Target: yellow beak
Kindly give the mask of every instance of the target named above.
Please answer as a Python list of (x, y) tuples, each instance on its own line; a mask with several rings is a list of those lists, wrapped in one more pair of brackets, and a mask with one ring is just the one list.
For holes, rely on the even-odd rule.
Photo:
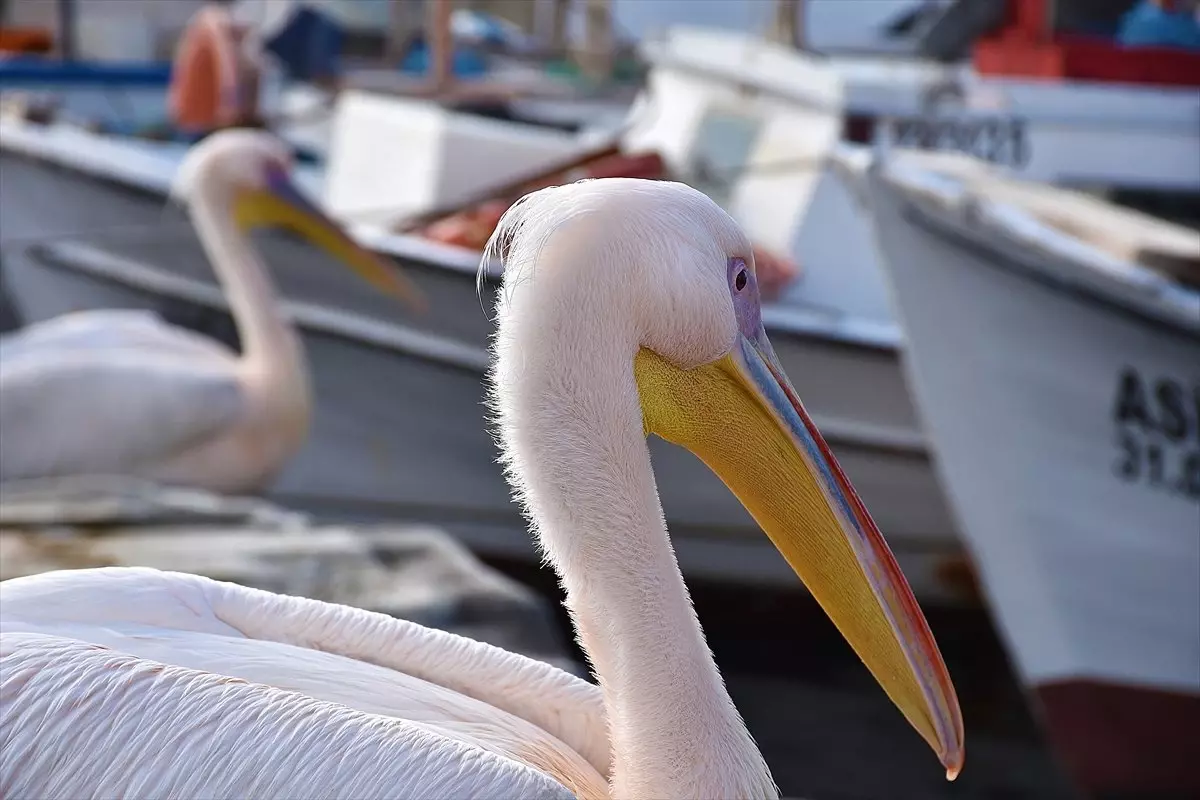
[(881, 534), (800, 402), (761, 328), (752, 339), (740, 334), (732, 352), (714, 363), (683, 370), (644, 347), (635, 357), (635, 372), (640, 392), (646, 431), (689, 449), (722, 479), (763, 529), (902, 713), (936, 752), (952, 781), (964, 763), (963, 724), (955, 690), (926, 620)]
[(373, 286), (397, 298), (419, 313), (426, 311), (427, 304), (423, 294), (411, 280), (387, 260), (363, 248), (339, 225), (333, 221), (295, 187), (282, 169), (269, 169), (264, 188), (256, 190), (243, 190), (237, 195), (234, 205), (235, 218), (244, 229), (260, 226), (279, 226), (294, 231), (347, 265)]

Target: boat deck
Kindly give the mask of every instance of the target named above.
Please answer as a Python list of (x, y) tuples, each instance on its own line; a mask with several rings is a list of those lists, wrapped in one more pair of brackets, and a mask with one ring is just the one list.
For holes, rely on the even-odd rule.
[(1080, 289), (1167, 324), (1200, 334), (1200, 237), (1197, 230), (1114, 205), (1081, 192), (1007, 178), (982, 163), (956, 154), (897, 151), (885, 165), (887, 179), (930, 213), (931, 221), (949, 214), (966, 220), (970, 224), (952, 223), (960, 232), (968, 229), (982, 237), (998, 239), (1023, 262), (1051, 253), (1055, 257), (1039, 264), (1039, 271), (1052, 280), (1071, 283)]

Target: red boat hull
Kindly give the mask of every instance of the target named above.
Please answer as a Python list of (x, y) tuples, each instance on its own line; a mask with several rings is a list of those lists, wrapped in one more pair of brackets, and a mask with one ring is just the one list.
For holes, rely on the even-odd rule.
[(1169, 798), (1200, 798), (1200, 695), (1164, 691), (1152, 688), (1088, 680), (1074, 680), (1042, 685), (1036, 688), (1050, 742), (1077, 784), (1093, 797)]

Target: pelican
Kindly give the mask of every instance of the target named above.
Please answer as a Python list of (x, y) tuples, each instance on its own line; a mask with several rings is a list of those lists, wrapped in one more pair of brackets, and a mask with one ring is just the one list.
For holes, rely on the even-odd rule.
[(278, 310), (270, 278), (246, 232), (251, 226), (282, 224), (315, 241), (378, 287), (419, 304), (417, 291), (388, 266), (363, 249), (299, 193), (289, 181), (290, 155), (283, 143), (266, 132), (231, 129), (210, 136), (188, 151), (173, 185), (173, 196), (187, 203), (196, 230), (227, 297), (243, 346), (240, 356), (213, 340), (165, 323), (150, 311), (96, 310), (72, 313), (23, 329), (0, 340), (0, 481), (90, 473), (122, 474), (225, 492), (253, 491), (266, 485), (303, 443), (308, 430), (311, 402), (306, 364), (299, 338)]
[(652, 433), (692, 450), (727, 483), (788, 561), (895, 703), (954, 777), (963, 764), (963, 731), (957, 696), (922, 613), (877, 528), (802, 406), (765, 336), (749, 242), (733, 221), (707, 197), (679, 183), (605, 178), (537, 191), (508, 211), (488, 246), (506, 262), (490, 380), (504, 462), (546, 557), (561, 578), (570, 615), (599, 685), (496, 647), (370, 612), (183, 575), (137, 568), (58, 571), (0, 584), (0, 794), (6, 797), (503, 798), (732, 798), (777, 798), (779, 789), (727, 692), (707, 645), (670, 544), (645, 438)]

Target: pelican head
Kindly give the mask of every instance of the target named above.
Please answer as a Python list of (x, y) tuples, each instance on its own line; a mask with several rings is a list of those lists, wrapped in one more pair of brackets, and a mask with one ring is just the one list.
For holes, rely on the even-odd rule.
[(360, 246), (341, 226), (326, 215), (295, 186), (290, 177), (293, 165), (291, 152), (284, 142), (268, 132), (252, 129), (226, 129), (211, 134), (189, 150), (179, 168), (171, 189), (172, 197), (194, 209), (201, 198), (216, 200), (220, 207), (231, 209), (235, 220), (243, 230), (273, 226), (285, 228), (307, 239), (349, 266), (372, 285), (400, 299), (416, 310), (423, 310), (425, 303), (420, 291), (390, 263)]
[[(538, 403), (559, 429), (536, 441), (537, 453), (579, 451), (579, 440), (562, 441), (569, 414), (615, 418), (641, 414), (639, 436), (653, 434), (690, 450), (723, 480), (761, 527), (899, 709), (938, 755), (953, 780), (964, 760), (962, 716), (950, 677), (925, 619), (881, 533), (808, 414), (780, 364), (765, 331), (750, 243), (734, 221), (706, 195), (680, 183), (624, 179), (600, 179), (541, 190), (524, 198), (505, 215), (491, 243), (505, 262), (505, 290), (499, 302), (497, 399), (509, 462), (533, 451), (533, 418), (504, 411)], [(518, 487), (533, 510), (579, 528), (589, 505), (615, 522), (609, 529), (628, 530), (632, 499), (600, 498), (601, 484), (576, 470), (569, 482), (589, 487), (556, 506), (537, 497), (533, 479)], [(600, 571), (631, 543), (607, 541), (548, 548), (552, 562), (585, 561), (572, 547), (593, 547), (589, 564)], [(549, 409), (549, 397), (566, 384), (590, 387), (573, 393), (572, 409)], [(644, 447), (626, 439), (606, 442), (602, 455)], [(568, 481), (559, 470), (535, 475), (561, 492)], [(524, 382), (535, 386), (525, 397), (504, 397)], [(594, 574), (583, 583), (592, 591), (600, 582)], [(632, 484), (621, 484), (623, 493), (638, 495)]]

